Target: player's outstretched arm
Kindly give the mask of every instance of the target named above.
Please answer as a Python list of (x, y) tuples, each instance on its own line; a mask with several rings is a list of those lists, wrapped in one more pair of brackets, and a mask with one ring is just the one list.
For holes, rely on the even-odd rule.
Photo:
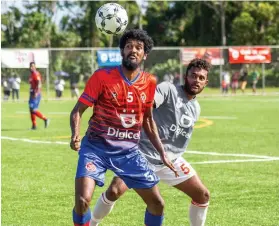
[(174, 172), (177, 177), (178, 175), (178, 174), (175, 168), (171, 162), (168, 158), (164, 150), (163, 144), (161, 142), (158, 132), (156, 124), (153, 118), (152, 110), (152, 106), (145, 111), (143, 122), (143, 127), (146, 134), (151, 142), (155, 148), (159, 153), (164, 164), (168, 167)]
[(84, 112), (88, 107), (88, 106), (78, 101), (75, 106), (71, 112), (70, 117), (70, 122), (71, 132), (72, 132), (70, 145), (71, 149), (76, 150), (74, 151), (79, 151), (80, 147), (80, 129), (81, 119), (82, 115)]

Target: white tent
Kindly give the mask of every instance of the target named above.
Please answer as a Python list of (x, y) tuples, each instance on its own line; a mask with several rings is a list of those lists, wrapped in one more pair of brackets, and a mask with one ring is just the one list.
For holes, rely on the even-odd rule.
[(29, 64), (30, 62), (34, 62), (36, 63), (36, 67), (41, 68), (48, 68), (49, 62), (49, 55), (48, 50), (30, 49), (2, 49), (1, 52), (1, 67), (8, 68), (29, 68)]
[(30, 62), (35, 62), (37, 68), (46, 68), (46, 74), (47, 96), (48, 98), (49, 90), (49, 52), (48, 50), (40, 49), (2, 49), (1, 52), (1, 67), (6, 68), (29, 68), (30, 64)]

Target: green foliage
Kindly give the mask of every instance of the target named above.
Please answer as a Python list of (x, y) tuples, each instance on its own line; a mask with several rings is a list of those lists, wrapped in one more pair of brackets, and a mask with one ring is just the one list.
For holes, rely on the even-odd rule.
[(6, 13), (1, 15), (1, 32), (2, 40), (1, 38), (2, 47), (13, 47), (17, 45), (19, 40), (18, 40), (20, 36), (21, 32), (20, 31), (20, 23), (22, 19), (22, 15), (18, 9), (14, 7), (11, 7), (9, 11)]
[[(233, 39), (233, 44), (237, 45), (240, 41), (241, 39), (241, 42), (245, 42), (245, 44), (252, 44), (254, 36), (255, 30), (256, 32), (255, 22), (253, 18), (248, 12), (242, 12), (241, 15), (234, 20), (232, 26), (233, 36), (232, 41)], [(248, 30), (251, 32), (246, 32)]]
[(275, 45), (279, 43), (279, 37), (278, 33), (279, 23), (279, 2), (244, 2), (242, 12), (233, 19), (232, 24), (232, 33), (231, 33), (233, 45)]
[(81, 41), (81, 37), (76, 34), (75, 32), (71, 31), (60, 31), (62, 32), (57, 32), (55, 36), (53, 36), (51, 40), (52, 46), (56, 47), (65, 48), (69, 47), (78, 46)]
[(37, 12), (26, 13), (21, 29), (22, 35), (18, 38), (19, 43), (17, 45), (18, 47), (23, 46), (27, 48), (34, 48), (45, 47), (50, 46), (48, 42), (50, 37), (51, 27), (55, 25), (49, 23), (47, 15)]
[[(139, 7), (135, 1), (116, 1), (120, 4), (127, 10), (129, 21), (128, 28), (143, 26), (153, 38), (157, 46), (206, 46), (221, 45), (221, 12), (224, 11), (225, 15), (225, 33), (228, 45), (245, 45), (249, 44), (256, 45), (275, 45), (279, 43), (279, 2), (218, 2), (214, 1), (198, 2), (170, 2), (165, 0), (158, 3), (159, 2), (149, 1), (146, 7), (146, 13), (142, 15)], [(12, 7), (2, 15), (2, 47), (74, 47), (95, 47), (118, 46), (119, 37), (105, 35), (97, 31), (95, 23), (95, 14), (98, 8), (108, 1), (52, 1), (46, 2), (38, 1), (30, 2), (23, 2), (23, 7), (27, 8), (27, 13), (23, 14), (18, 8)], [(67, 12), (60, 22), (59, 27), (54, 23), (54, 19), (57, 15), (58, 9)]]
[(52, 51), (51, 64), (49, 65), (52, 65), (50, 72), (52, 79), (52, 81), (55, 77), (54, 73), (57, 71), (64, 71), (70, 74), (70, 79), (76, 82), (79, 82), (81, 75), (86, 76), (90, 76), (93, 71), (93, 68), (92, 55), (91, 51), (54, 51), (53, 53)]
[[(142, 14), (136, 1), (126, 1), (116, 1), (127, 10), (129, 21), (128, 28), (138, 28), (142, 26), (152, 37), (156, 46), (218, 46), (222, 45), (221, 30), (221, 11), (225, 16), (225, 35), (227, 39), (227, 45), (279, 45), (279, 1), (272, 2), (232, 1), (227, 2), (213, 1), (179, 1), (171, 2), (166, 0), (158, 2), (154, 1), (148, 1), (145, 14)], [(26, 14), (19, 8), (12, 6), (6, 12), (1, 14), (1, 40), (2, 48), (27, 48), (68, 47), (118, 47), (119, 36), (113, 36), (105, 35), (98, 31), (95, 24), (95, 14), (98, 8), (109, 1), (22, 1), (22, 7), (26, 9)], [(87, 52), (74, 59), (64, 53), (58, 54), (52, 53), (51, 58), (52, 62), (50, 71), (53, 78), (53, 73), (58, 70), (63, 70), (80, 74), (92, 72), (91, 55)], [(156, 67), (168, 68), (161, 65), (169, 65), (168, 60), (177, 58), (167, 56), (155, 66), (148, 64), (148, 68), (152, 68), (159, 75), (167, 73)], [(59, 10), (65, 13), (58, 26), (55, 21)], [(272, 73), (268, 77), (277, 75), (279, 69), (270, 69)], [(273, 67), (278, 68), (278, 64), (272, 63)], [(275, 63), (278, 56), (272, 58)], [(214, 79), (218, 77), (218, 70)]]
[(166, 62), (162, 63), (155, 64), (153, 67), (148, 70), (151, 73), (155, 75), (161, 80), (162, 80), (164, 75), (167, 74), (174, 74), (175, 72), (179, 72), (180, 68), (180, 63), (175, 59), (168, 59)]

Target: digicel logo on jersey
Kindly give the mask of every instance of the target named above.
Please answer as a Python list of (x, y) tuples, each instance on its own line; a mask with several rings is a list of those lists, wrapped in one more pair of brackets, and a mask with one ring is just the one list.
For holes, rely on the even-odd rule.
[(119, 129), (116, 129), (112, 127), (110, 127), (109, 126), (107, 135), (110, 136), (115, 137), (121, 139), (133, 139), (137, 140), (140, 139), (140, 131), (136, 132), (136, 133), (126, 130), (124, 132), (120, 132)]
[(185, 130), (177, 125), (172, 124), (170, 128), (170, 132), (171, 131), (175, 132), (178, 136), (179, 134), (187, 138), (190, 138), (191, 134), (186, 132)]

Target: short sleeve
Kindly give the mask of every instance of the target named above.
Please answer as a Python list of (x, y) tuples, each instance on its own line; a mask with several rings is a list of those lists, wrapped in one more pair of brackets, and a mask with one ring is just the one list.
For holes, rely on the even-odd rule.
[(155, 104), (155, 108), (157, 108), (164, 103), (165, 100), (167, 99), (169, 91), (170, 88), (168, 83), (167, 82), (163, 82), (159, 84), (158, 84), (156, 88), (154, 100)]
[(81, 96), (80, 95), (79, 101), (90, 107), (92, 107), (94, 103), (95, 104), (98, 99), (101, 92), (102, 87), (100, 77), (100, 73), (96, 72), (89, 78), (89, 79), (86, 84), (85, 88)]
[(146, 102), (146, 106), (148, 107), (152, 107), (154, 99), (155, 92), (156, 86), (156, 79), (153, 75), (150, 80), (149, 89), (149, 95)]

